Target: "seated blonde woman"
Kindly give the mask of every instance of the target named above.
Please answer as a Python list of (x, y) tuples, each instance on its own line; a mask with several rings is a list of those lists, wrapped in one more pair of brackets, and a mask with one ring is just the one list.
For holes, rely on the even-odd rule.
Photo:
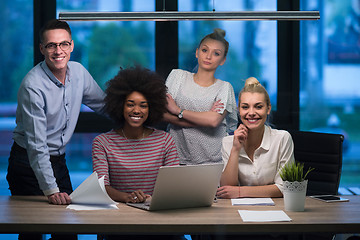
[(265, 124), (271, 111), (271, 105), (268, 93), (255, 77), (247, 79), (244, 87), (239, 94), (239, 111), (241, 122), (242, 122), (234, 133), (234, 136), (228, 136), (223, 138), (222, 147), (222, 156), (225, 163), (225, 167), (221, 177), (221, 186), (217, 192), (217, 196), (221, 198), (262, 197), (282, 197), (282, 179), (280, 178), (279, 171), (283, 165), (290, 161), (294, 161), (294, 146), (291, 136), (287, 131), (274, 129)]

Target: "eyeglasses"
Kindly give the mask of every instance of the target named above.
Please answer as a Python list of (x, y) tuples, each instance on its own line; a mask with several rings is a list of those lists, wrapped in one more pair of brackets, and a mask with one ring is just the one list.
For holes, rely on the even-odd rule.
[(46, 51), (50, 52), (54, 52), (57, 48), (59, 46), (61, 50), (65, 51), (69, 50), (71, 46), (71, 42), (65, 41), (64, 41), (60, 43), (52, 43), (54, 42), (49, 43), (43, 47), (48, 50)]

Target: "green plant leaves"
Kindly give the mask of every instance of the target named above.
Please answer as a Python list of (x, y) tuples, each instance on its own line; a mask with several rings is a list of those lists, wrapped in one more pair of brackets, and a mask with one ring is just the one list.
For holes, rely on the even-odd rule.
[(287, 181), (292, 182), (296, 181), (300, 182), (306, 179), (307, 175), (314, 169), (310, 167), (304, 175), (304, 163), (294, 162), (290, 162), (283, 166), (281, 170), (280, 171), (280, 177), (281, 177), (283, 181)]

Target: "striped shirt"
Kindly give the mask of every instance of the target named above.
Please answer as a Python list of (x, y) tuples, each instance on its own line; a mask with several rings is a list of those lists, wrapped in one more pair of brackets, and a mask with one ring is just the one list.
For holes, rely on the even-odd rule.
[(160, 166), (179, 165), (179, 160), (176, 148), (175, 143), (170, 134), (160, 130), (155, 129), (151, 134), (143, 139), (128, 139), (121, 136), (113, 130), (98, 136), (94, 139), (92, 147), (92, 152), (93, 170), (96, 171), (99, 177), (105, 176), (105, 185), (109, 185), (122, 192), (130, 193), (136, 190), (141, 190), (146, 194), (152, 194), (157, 176)]

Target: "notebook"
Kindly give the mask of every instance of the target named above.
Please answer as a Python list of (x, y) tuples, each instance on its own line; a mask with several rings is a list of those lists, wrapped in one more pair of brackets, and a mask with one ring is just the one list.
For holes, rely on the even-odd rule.
[(223, 167), (223, 163), (219, 163), (217, 164), (187, 165), (173, 166), (164, 166), (160, 167), (156, 181), (151, 201), (143, 203), (127, 203), (127, 205), (151, 211), (170, 209), (201, 207), (211, 206), (214, 201), (217, 188), (219, 185)]

